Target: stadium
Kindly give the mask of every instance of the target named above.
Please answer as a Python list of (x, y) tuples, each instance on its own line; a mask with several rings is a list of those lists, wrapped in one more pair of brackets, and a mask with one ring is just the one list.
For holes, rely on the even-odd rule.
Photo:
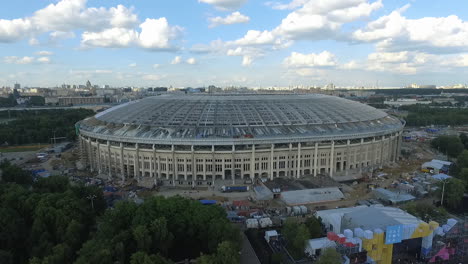
[(307, 175), (327, 175), (337, 180), (346, 180), (350, 176), (379, 167), (397, 159), (401, 143), (401, 133), (404, 125), (402, 121), (370, 106), (342, 98), (318, 94), (243, 95), (239, 94), (204, 95), (172, 95), (168, 94), (146, 98), (116, 106), (77, 123), (77, 129), (83, 159), (89, 168), (112, 179), (136, 180), (140, 183), (151, 182), (175, 186), (186, 186), (213, 185), (217, 181), (240, 183), (246, 180), (262, 178), (273, 179), (278, 177), (297, 178)]

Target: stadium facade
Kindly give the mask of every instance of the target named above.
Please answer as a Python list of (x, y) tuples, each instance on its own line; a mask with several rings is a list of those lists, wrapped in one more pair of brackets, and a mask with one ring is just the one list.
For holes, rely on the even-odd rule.
[(260, 178), (295, 177), (324, 174), (334, 178), (345, 177), (354, 172), (361, 172), (397, 160), (401, 144), (402, 121), (384, 112), (360, 103), (337, 97), (316, 94), (298, 95), (166, 95), (150, 97), (116, 106), (77, 123), (82, 156), (89, 168), (111, 178), (128, 179), (133, 178), (138, 181), (161, 181), (170, 185), (211, 185), (217, 180), (239, 180)]

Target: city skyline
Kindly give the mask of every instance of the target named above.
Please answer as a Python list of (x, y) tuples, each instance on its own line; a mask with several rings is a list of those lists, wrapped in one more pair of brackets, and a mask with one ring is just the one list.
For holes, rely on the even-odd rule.
[(18, 82), (25, 86), (55, 86), (64, 83), (82, 83), (89, 79), (93, 83), (108, 84), (112, 86), (207, 86), (211, 84), (222, 86), (257, 86), (323, 85), (331, 82), (339, 86), (403, 86), (413, 83), (442, 85), (464, 83), (468, 65), (468, 36), (467, 7), (462, 2), (453, 0), (429, 4), (425, 1), (353, 0), (322, 0), (258, 1), (250, 0), (106, 1), (87, 0), (35, 1), (22, 0), (4, 3), (0, 13), (0, 87)]

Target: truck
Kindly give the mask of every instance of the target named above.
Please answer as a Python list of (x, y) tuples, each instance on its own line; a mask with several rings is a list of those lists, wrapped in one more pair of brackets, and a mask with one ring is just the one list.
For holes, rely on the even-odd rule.
[(249, 186), (222, 186), (221, 189), (222, 192), (244, 192), (249, 191)]

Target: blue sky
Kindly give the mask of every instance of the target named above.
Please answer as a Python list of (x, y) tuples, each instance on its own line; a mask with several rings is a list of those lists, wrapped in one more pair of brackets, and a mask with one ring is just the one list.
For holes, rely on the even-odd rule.
[(170, 0), (18, 0), (3, 2), (0, 12), (0, 86), (11, 86), (15, 81), (25, 86), (54, 86), (62, 84), (84, 84), (88, 79), (95, 84), (117, 86), (155, 86), (194, 87), (211, 85), (226, 86), (255, 86), (324, 85), (330, 82), (340, 86), (403, 86), (412, 83), (446, 85), (465, 83), (468, 66), (468, 5), (461, 0), (411, 0)]

